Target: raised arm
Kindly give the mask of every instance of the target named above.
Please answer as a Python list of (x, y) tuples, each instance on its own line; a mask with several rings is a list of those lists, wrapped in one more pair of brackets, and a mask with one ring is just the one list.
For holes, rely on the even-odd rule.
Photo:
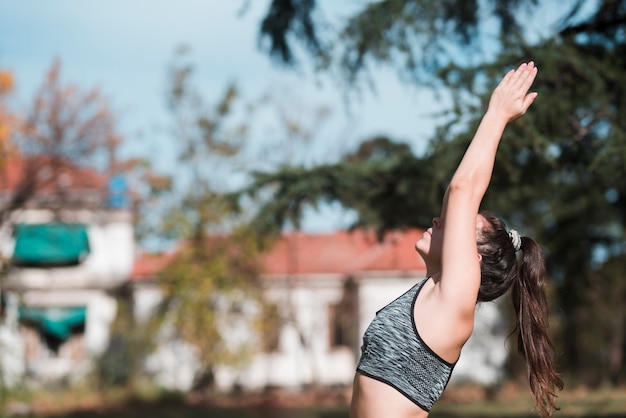
[(476, 239), (478, 210), (491, 178), (497, 149), (503, 132), (507, 124), (525, 113), (535, 98), (537, 93), (527, 93), (537, 74), (537, 69), (532, 61), (506, 74), (492, 94), (487, 110), (481, 121), (473, 138), (451, 180), (443, 201), (441, 217), (444, 227), (441, 260), (441, 277), (440, 288), (442, 298), (460, 314), (473, 318), (473, 314), (480, 283), (480, 267)]

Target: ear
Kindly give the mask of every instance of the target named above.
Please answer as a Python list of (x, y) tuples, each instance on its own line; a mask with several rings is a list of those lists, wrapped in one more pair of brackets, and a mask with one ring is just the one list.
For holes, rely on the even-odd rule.
[(477, 253), (477, 255), (479, 263), (482, 261), (482, 255), (479, 253)]

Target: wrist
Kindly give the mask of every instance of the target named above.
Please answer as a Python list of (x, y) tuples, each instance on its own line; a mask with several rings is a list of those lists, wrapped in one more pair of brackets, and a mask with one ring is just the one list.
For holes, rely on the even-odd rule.
[(510, 120), (510, 116), (505, 112), (499, 109), (488, 108), (483, 117), (483, 120), (487, 120), (491, 123), (500, 124), (503, 128)]

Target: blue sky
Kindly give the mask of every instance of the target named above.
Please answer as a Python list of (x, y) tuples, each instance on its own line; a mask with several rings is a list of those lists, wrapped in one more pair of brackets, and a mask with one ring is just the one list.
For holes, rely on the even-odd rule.
[[(368, 92), (351, 102), (350, 112), (346, 109), (341, 91), (330, 77), (314, 78), (305, 71), (289, 71), (276, 65), (257, 48), (257, 29), (270, 0), (196, 0), (174, 1), (158, 0), (104, 1), (64, 0), (0, 0), (0, 68), (11, 70), (17, 80), (13, 103), (19, 108), (26, 108), (56, 57), (62, 61), (62, 82), (76, 84), (85, 92), (97, 86), (108, 99), (117, 117), (119, 130), (126, 139), (123, 156), (151, 157), (158, 168), (170, 173), (175, 169), (171, 139), (163, 133), (169, 117), (165, 107), (166, 69), (177, 46), (187, 45), (191, 50), (189, 58), (196, 68), (195, 81), (208, 102), (217, 101), (228, 82), (236, 81), (244, 100), (252, 101), (269, 92), (279, 92), (278, 101), (283, 112), (298, 112), (294, 116), (304, 124), (312, 122), (308, 115), (323, 106), (330, 109), (330, 116), (316, 130), (315, 138), (305, 148), (285, 151), (275, 159), (307, 158), (309, 163), (320, 162), (355, 146), (360, 141), (378, 134), (385, 134), (408, 142), (418, 150), (422, 149), (434, 128), (428, 113), (434, 108), (430, 93), (401, 85), (391, 70), (376, 72), (377, 93)], [(255, 118), (253, 135), (260, 153), (282, 135), (276, 121), (278, 109), (261, 111)], [(321, 0), (328, 19), (339, 19), (360, 2), (349, 0), (340, 2)], [(239, 13), (247, 3), (246, 14)]]
[[(62, 61), (62, 82), (75, 84), (85, 91), (98, 87), (109, 100), (118, 120), (118, 129), (127, 140), (121, 156), (149, 157), (161, 171), (171, 174), (175, 171), (171, 137), (164, 133), (170, 117), (165, 108), (166, 70), (176, 48), (183, 44), (191, 48), (189, 58), (196, 68), (195, 82), (208, 102), (216, 102), (229, 82), (236, 81), (244, 101), (254, 101), (268, 92), (273, 93), (278, 104), (257, 113), (252, 122), (251, 142), (257, 149), (256, 163), (299, 160), (314, 163), (337, 157), (340, 153), (353, 148), (362, 140), (381, 134), (407, 142), (418, 152), (423, 149), (435, 128), (432, 113), (443, 106), (428, 90), (402, 85), (391, 69), (374, 72), (377, 94), (369, 92), (351, 102), (350, 113), (345, 107), (341, 90), (328, 74), (315, 78), (305, 71), (289, 71), (275, 65), (257, 47), (257, 33), (261, 18), (266, 11), (270, 0), (110, 0), (106, 1), (64, 0), (0, 0), (0, 68), (12, 70), (18, 85), (13, 99), (17, 107), (26, 108), (55, 58)], [(314, 130), (315, 134), (310, 143), (284, 146), (285, 136), (278, 122), (281, 112)], [(364, 2), (355, 0), (318, 0), (326, 18), (337, 21)], [(542, 19), (529, 19), (529, 32), (538, 33), (548, 28), (546, 13)], [(330, 108), (330, 116), (318, 127), (311, 116), (321, 106)], [(326, 221), (331, 230), (340, 224)], [(322, 220), (333, 218), (323, 213)], [(247, 5), (246, 14), (239, 13)]]
[[(178, 46), (184, 44), (190, 47), (190, 61), (195, 64), (198, 84), (209, 101), (217, 99), (229, 81), (236, 81), (244, 99), (253, 100), (268, 91), (286, 90), (298, 102), (332, 108), (332, 125), (336, 135), (350, 127), (347, 141), (351, 143), (379, 133), (386, 133), (417, 144), (425, 141), (430, 131), (415, 123), (419, 116), (420, 95), (399, 84), (391, 72), (377, 75), (378, 95), (368, 93), (359, 101), (353, 101), (350, 116), (346, 111), (339, 90), (330, 79), (323, 80), (321, 85), (309, 75), (275, 66), (257, 47), (257, 28), (269, 1), (250, 0), (246, 14), (240, 15), (246, 0), (187, 0), (179, 2), (161, 0), (105, 1), (57, 0), (53, 1), (33, 0), (8, 1), (2, 0), (0, 4), (0, 67), (13, 71), (17, 82), (16, 100), (24, 106), (28, 103), (55, 58), (62, 59), (62, 81), (76, 84), (86, 90), (97, 86), (108, 97), (118, 116), (120, 129), (130, 141), (127, 152), (138, 153), (149, 152), (157, 145), (148, 144), (156, 126), (167, 117), (164, 105), (166, 67)], [(321, 2), (330, 18), (338, 18), (358, 2), (348, 1), (338, 3), (326, 0)]]
[[(261, 18), (266, 11), (270, 0), (99, 0), (18, 0), (0, 0), (0, 67), (13, 71), (17, 80), (17, 101), (26, 105), (56, 57), (63, 62), (62, 76), (64, 81), (74, 83), (85, 89), (98, 86), (109, 99), (118, 114), (121, 129), (131, 138), (137, 131), (145, 132), (165, 117), (164, 98), (166, 67), (178, 46), (185, 44), (191, 48), (190, 58), (196, 66), (198, 82), (208, 100), (216, 99), (229, 81), (236, 80), (245, 98), (251, 100), (270, 90), (289, 89), (296, 100), (313, 104), (320, 103), (332, 107), (338, 133), (342, 124), (350, 124), (350, 136), (361, 140), (378, 133), (385, 133), (408, 141), (419, 149), (432, 131), (430, 112), (439, 105), (426, 89), (411, 88), (398, 82), (392, 70), (380, 70), (375, 73), (378, 95), (366, 93), (362, 100), (352, 101), (352, 113), (349, 118), (343, 106), (341, 92), (329, 77), (321, 77), (321, 84), (309, 74), (281, 69), (257, 48), (257, 33)], [(320, 8), (331, 21), (337, 21), (364, 4), (359, 0), (318, 0)], [(553, 10), (529, 19), (528, 28), (531, 35), (548, 30), (554, 19)], [(248, 4), (246, 14), (239, 13)]]

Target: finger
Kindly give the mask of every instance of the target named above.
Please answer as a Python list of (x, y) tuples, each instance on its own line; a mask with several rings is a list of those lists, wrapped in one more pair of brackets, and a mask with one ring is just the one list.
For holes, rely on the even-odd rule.
[(533, 82), (535, 78), (537, 73), (537, 69), (532, 61), (519, 71), (518, 70), (519, 76), (515, 80), (513, 86), (511, 87), (517, 91), (527, 92)]
[(515, 87), (517, 88), (517, 92), (521, 94), (526, 95), (528, 91), (533, 83), (535, 79), (537, 74), (537, 70), (533, 68), (532, 70), (528, 72), (524, 78), (520, 79), (520, 80), (519, 84)]
[[(519, 90), (524, 87), (524, 83), (528, 76), (530, 71), (532, 74), (534, 67), (534, 62), (530, 61), (529, 63), (523, 63), (518, 66), (517, 70), (511, 69), (503, 78), (497, 87), (497, 90), (514, 92)], [(526, 88), (526, 92), (532, 83), (532, 79)], [(534, 75), (533, 78), (534, 81)]]
[(515, 69), (510, 69), (505, 75), (499, 84), (501, 85), (499, 86), (506, 86), (510, 83), (514, 76), (516, 72)]
[(504, 77), (497, 87), (498, 90), (503, 91), (511, 91), (515, 90), (516, 86), (524, 68), (526, 64), (522, 64), (516, 69), (511, 69)]
[(524, 79), (527, 74), (527, 70), (528, 66), (527, 63), (522, 63), (518, 68), (511, 82), (511, 88), (515, 90), (519, 89), (520, 82)]
[(531, 69), (530, 69), (529, 73), (523, 83), (522, 87), (527, 91), (533, 83), (536, 77), (538, 72), (538, 68), (535, 66)]
[(515, 71), (516, 70), (512, 69), (507, 72), (494, 89), (494, 93), (497, 91), (504, 91), (509, 89), (509, 85), (513, 76), (514, 76)]
[(523, 102), (523, 106), (524, 112), (527, 110), (534, 101), (538, 95), (538, 93), (534, 92), (527, 94), (524, 98)]

